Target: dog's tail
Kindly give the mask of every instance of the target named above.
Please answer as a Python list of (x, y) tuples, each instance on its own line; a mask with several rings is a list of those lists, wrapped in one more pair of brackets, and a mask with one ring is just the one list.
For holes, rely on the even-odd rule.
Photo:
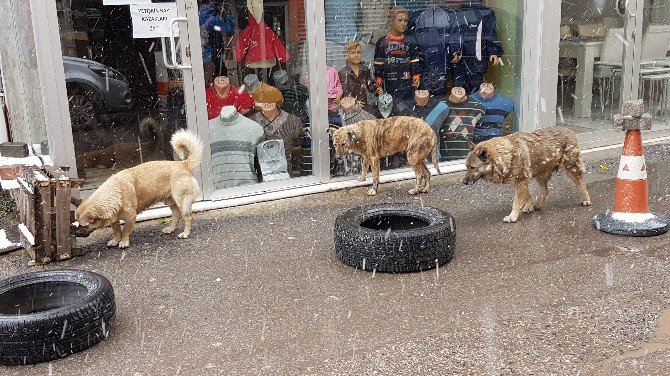
[(439, 141), (437, 141), (433, 146), (431, 150), (431, 161), (438, 173), (438, 174), (442, 174), (441, 173), (439, 165), (439, 162), (437, 158), (437, 149), (439, 146)]
[(186, 167), (186, 169), (192, 172), (200, 166), (203, 152), (203, 141), (196, 135), (189, 131), (183, 130), (179, 130), (172, 135), (171, 144), (175, 153), (182, 159)]

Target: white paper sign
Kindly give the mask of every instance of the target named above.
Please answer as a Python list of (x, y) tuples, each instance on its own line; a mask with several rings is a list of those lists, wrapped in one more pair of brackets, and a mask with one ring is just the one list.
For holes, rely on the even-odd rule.
[[(145, 38), (170, 37), (170, 21), (177, 17), (177, 10), (176, 3), (167, 3), (165, 4), (148, 4), (146, 5), (134, 4), (130, 6), (130, 10), (133, 26), (133, 38)], [(176, 23), (175, 30), (174, 35), (178, 35)]]
[(141, 4), (151, 4), (152, 0), (103, 0), (103, 5), (122, 5)]

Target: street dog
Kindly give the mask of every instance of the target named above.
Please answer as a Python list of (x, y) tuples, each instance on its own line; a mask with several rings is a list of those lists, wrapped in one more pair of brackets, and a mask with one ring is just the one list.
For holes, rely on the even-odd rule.
[[(115, 236), (106, 244), (113, 247), (125, 248), (129, 246), (129, 239), (138, 214), (159, 201), (168, 205), (172, 212), (172, 223), (161, 231), (166, 234), (172, 234), (180, 220), (184, 220), (184, 231), (179, 234), (177, 238), (188, 239), (192, 224), (192, 205), (199, 195), (199, 184), (192, 174), (201, 163), (203, 148), (202, 141), (194, 134), (181, 129), (172, 135), (171, 144), (174, 150), (183, 160), (179, 161), (151, 161), (121, 171), (111, 176), (87, 199), (79, 204), (76, 211), (76, 216), (79, 226), (90, 232), (96, 229), (108, 226), (112, 227)], [(122, 229), (120, 220), (125, 221)]]
[(398, 116), (386, 119), (364, 120), (336, 129), (331, 129), (336, 154), (343, 155), (351, 151), (363, 157), (362, 169), (359, 181), (365, 181), (369, 169), (372, 168), (373, 186), (367, 191), (368, 195), (376, 195), (378, 189), (380, 169), (380, 159), (401, 152), (406, 153), (408, 161), (416, 174), (416, 186), (407, 192), (412, 195), (428, 192), (431, 176), (424, 160), (429, 157), (439, 174), (440, 172), (436, 154), (437, 150), (437, 140), (435, 132), (426, 122), (420, 119), (406, 116)]
[[(548, 183), (552, 176), (561, 167), (583, 194), (580, 205), (588, 206), (591, 202), (583, 177), (585, 170), (576, 136), (569, 128), (555, 126), (529, 133), (518, 133), (485, 141), (477, 145), (470, 144), (471, 149), (466, 160), (467, 172), (461, 183), (472, 184), (481, 178), (494, 183), (511, 184), (516, 190), (511, 213), (502, 220), (507, 223), (516, 222), (521, 212), (529, 213), (542, 208), (548, 193)], [(539, 186), (539, 194), (533, 204), (528, 185), (531, 179), (535, 179)]]

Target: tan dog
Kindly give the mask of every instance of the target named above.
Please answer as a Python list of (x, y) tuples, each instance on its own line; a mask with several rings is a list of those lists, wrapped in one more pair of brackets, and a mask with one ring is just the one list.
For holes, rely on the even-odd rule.
[[(189, 131), (181, 130), (172, 135), (171, 144), (176, 154), (183, 158), (185, 153), (189, 153), (185, 160), (179, 161), (152, 161), (118, 172), (110, 177), (87, 199), (78, 206), (76, 216), (80, 226), (90, 231), (110, 225), (114, 232), (114, 238), (107, 243), (109, 247), (118, 246), (123, 249), (129, 246), (129, 238), (136, 220), (137, 214), (158, 202), (163, 202), (169, 206), (172, 212), (172, 223), (162, 230), (165, 234), (173, 233), (182, 216), (185, 223), (184, 231), (179, 234), (177, 238), (187, 238), (191, 232), (192, 217), (191, 208), (199, 193), (199, 184), (192, 174), (201, 162), (203, 145), (200, 139)], [(122, 230), (120, 220), (125, 222)]]
[[(495, 183), (512, 184), (516, 190), (511, 213), (502, 220), (506, 222), (516, 222), (521, 211), (529, 213), (541, 208), (544, 203), (548, 193), (548, 183), (554, 173), (562, 167), (581, 192), (582, 196), (581, 205), (586, 206), (590, 205), (590, 197), (582, 176), (586, 168), (581, 159), (578, 141), (574, 133), (569, 128), (555, 126), (529, 133), (518, 133), (502, 137), (490, 139), (475, 146), (471, 143), (471, 150), (466, 159), (467, 172), (461, 183), (472, 184), (481, 178)], [(540, 191), (533, 205), (528, 185), (531, 179), (535, 179), (539, 185)]]
[(368, 195), (376, 195), (379, 183), (380, 165), (380, 159), (401, 152), (406, 153), (408, 161), (416, 174), (416, 186), (407, 192), (413, 195), (427, 192), (430, 185), (430, 173), (425, 163), (425, 159), (429, 157), (437, 170), (440, 173), (436, 155), (437, 149), (437, 141), (436, 134), (426, 122), (418, 118), (403, 116), (399, 116), (386, 119), (370, 120), (364, 120), (332, 131), (335, 150), (338, 155), (345, 155), (349, 150), (364, 157), (360, 181), (365, 181), (369, 168), (372, 167), (373, 185), (368, 191)]

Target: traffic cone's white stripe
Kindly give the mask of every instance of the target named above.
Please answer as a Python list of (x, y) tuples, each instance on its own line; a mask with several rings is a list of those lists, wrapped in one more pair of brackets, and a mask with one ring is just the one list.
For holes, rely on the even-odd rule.
[(646, 180), (647, 176), (646, 165), (644, 156), (621, 156), (621, 158), (617, 178), (623, 180)]

